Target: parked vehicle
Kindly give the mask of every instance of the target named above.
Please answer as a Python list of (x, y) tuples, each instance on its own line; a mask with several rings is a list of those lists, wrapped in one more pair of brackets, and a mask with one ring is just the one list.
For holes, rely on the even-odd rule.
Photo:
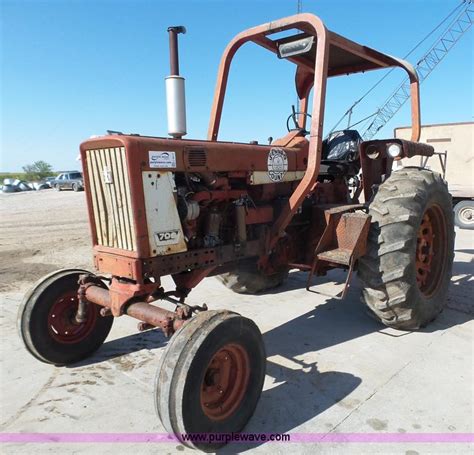
[[(398, 162), (406, 166), (420, 166), (440, 173), (448, 181), (448, 189), (452, 196), (455, 222), (458, 227), (466, 229), (474, 229), (474, 182), (473, 178), (474, 172), (473, 154), (474, 150), (474, 122), (462, 122), (458, 123), (422, 125), (420, 140), (433, 146), (435, 151), (433, 157), (420, 157), (406, 158)], [(403, 139), (408, 139), (411, 127), (401, 127), (394, 130), (394, 136)]]
[(13, 193), (22, 191), (15, 185), (9, 184), (4, 184), (2, 187), (2, 192), (5, 193)]
[(71, 171), (69, 172), (61, 173), (57, 178), (51, 181), (51, 186), (57, 190), (60, 191), (64, 189), (71, 189), (74, 191), (82, 191), (84, 188), (83, 178), (82, 174), (78, 171)]
[(32, 188), (33, 189), (38, 191), (41, 190), (47, 189), (51, 189), (51, 186), (45, 182), (43, 181), (37, 181), (33, 182), (29, 182), (29, 184)]
[(52, 184), (56, 178), (57, 177), (46, 177), (43, 181), (45, 185), (49, 187), (49, 188), (53, 188)]
[(32, 183), (17, 179), (6, 178), (3, 182), (2, 191), (4, 193), (11, 193), (27, 191), (31, 191), (35, 189)]
[[(139, 331), (158, 327), (170, 338), (155, 379), (155, 408), (167, 432), (175, 434), (184, 445), (214, 452), (226, 440), (184, 440), (183, 434), (227, 434), (241, 431), (255, 410), (264, 383), (266, 363), (265, 344), (255, 322), (231, 310), (209, 310), (206, 304), (189, 303), (189, 294), (205, 277), (217, 275), (233, 292), (255, 294), (283, 284), (291, 268), (308, 272), (306, 287), (312, 287), (312, 279), (338, 267), (348, 271), (341, 297), (345, 296), (355, 266), (362, 284), (362, 300), (372, 315), (383, 324), (400, 330), (415, 330), (432, 322), (445, 306), (454, 255), (454, 229), (451, 196), (442, 177), (432, 170), (411, 167), (391, 173), (393, 161), (414, 156), (431, 156), (434, 152), (432, 145), (420, 143), (419, 81), (415, 69), (407, 62), (356, 43), (328, 30), (319, 18), (311, 14), (300, 14), (248, 29), (236, 36), (224, 51), (218, 75), (207, 140), (186, 139), (184, 80), (179, 74), (177, 35), (186, 28), (169, 26), (171, 75), (166, 78), (169, 138), (112, 133), (82, 142), (81, 154), (87, 186), (87, 202), (97, 275), (81, 269), (62, 269), (43, 278), (26, 294), (19, 311), (20, 332), (27, 350), (38, 360), (56, 365), (68, 365), (90, 356), (106, 340), (115, 318), (126, 314), (140, 321)], [(299, 108), (288, 116), (287, 130), (269, 144), (228, 142), (217, 139), (229, 72), (236, 51), (249, 41), (295, 64)], [(410, 81), (412, 126), (409, 140), (390, 138), (360, 142), (360, 135), (348, 129), (322, 141), (328, 77), (397, 67), (405, 71)], [(160, 300), (177, 305), (174, 311), (157, 305)], [(392, 27), (395, 33), (403, 34), (402, 28)], [(286, 305), (295, 303), (290, 295)], [(312, 109), (309, 102), (313, 85)], [(170, 274), (173, 281), (161, 279)], [(251, 106), (241, 111), (246, 116)], [(392, 355), (400, 355), (395, 346)]]

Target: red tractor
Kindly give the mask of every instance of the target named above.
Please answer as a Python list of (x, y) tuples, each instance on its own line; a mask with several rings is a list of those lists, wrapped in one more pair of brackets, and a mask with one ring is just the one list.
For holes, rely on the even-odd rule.
[[(156, 376), (156, 409), (166, 430), (179, 436), (184, 433), (228, 433), (241, 431), (253, 413), (262, 390), (266, 360), (261, 333), (254, 322), (234, 312), (208, 310), (206, 306), (188, 303), (189, 292), (206, 277), (217, 276), (236, 293), (259, 293), (283, 283), (291, 268), (308, 272), (308, 288), (314, 275), (320, 276), (337, 267), (347, 270), (346, 290), (354, 268), (363, 284), (362, 301), (384, 325), (405, 330), (419, 329), (434, 319), (445, 305), (453, 260), (454, 234), (451, 198), (441, 176), (429, 170), (409, 167), (392, 173), (392, 161), (417, 155), (432, 156), (433, 147), (418, 142), (420, 130), (419, 87), (416, 71), (409, 63), (358, 44), (326, 29), (320, 18), (310, 14), (299, 14), (246, 30), (235, 37), (226, 48), (219, 69), (207, 140), (185, 140), (184, 78), (179, 77), (177, 35), (186, 31), (181, 27), (170, 27), (171, 75), (166, 79), (169, 133), (172, 139), (115, 133), (85, 141), (80, 147), (97, 275), (77, 269), (62, 270), (45, 277), (26, 295), (20, 310), (21, 333), (27, 349), (39, 360), (57, 365), (68, 365), (89, 356), (104, 342), (115, 318), (125, 314), (139, 320), (140, 331), (159, 327), (170, 339)], [(301, 105), (289, 116), (288, 133), (269, 144), (224, 142), (217, 140), (230, 64), (237, 50), (250, 41), (296, 65), (296, 91)], [(398, 66), (409, 75), (411, 91), (412, 131), (410, 141), (397, 139), (362, 141), (356, 130), (340, 131), (323, 140), (323, 120), (327, 78)], [(182, 441), (189, 446), (213, 451), (220, 443)], [(160, 278), (170, 274), (176, 286), (164, 290)], [(175, 304), (175, 312), (155, 305), (161, 300)], [(312, 91), (311, 112), (307, 109)]]

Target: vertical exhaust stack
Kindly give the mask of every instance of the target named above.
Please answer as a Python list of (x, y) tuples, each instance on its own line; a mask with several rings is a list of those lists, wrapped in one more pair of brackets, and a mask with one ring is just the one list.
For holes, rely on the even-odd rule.
[(184, 26), (174, 26), (168, 28), (169, 38), (170, 60), (170, 76), (165, 78), (166, 90), (168, 129), (168, 134), (175, 138), (180, 138), (186, 134), (186, 117), (185, 94), (185, 79), (179, 75), (178, 40), (178, 34), (187, 32)]

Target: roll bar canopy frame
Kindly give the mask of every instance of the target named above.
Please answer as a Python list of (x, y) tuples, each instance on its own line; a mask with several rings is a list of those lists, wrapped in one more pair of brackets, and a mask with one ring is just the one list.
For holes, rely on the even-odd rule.
[[(319, 172), (321, 158), (324, 112), (327, 78), (345, 74), (350, 74), (383, 68), (400, 67), (407, 72), (410, 82), (412, 128), (411, 141), (418, 141), (420, 133), (419, 83), (416, 71), (412, 65), (405, 61), (382, 53), (370, 48), (356, 43), (328, 30), (320, 18), (312, 14), (305, 13), (288, 17), (251, 28), (240, 33), (229, 43), (221, 58), (211, 113), (207, 140), (217, 141), (231, 62), (238, 49), (247, 42), (253, 42), (278, 55), (278, 40), (271, 40), (268, 36), (277, 33), (293, 29), (315, 37), (316, 49), (313, 58), (301, 55), (286, 58), (297, 65), (296, 82), (298, 95), (301, 101), (300, 111), (306, 112), (309, 94), (312, 86), (317, 87), (313, 95), (307, 170), (303, 178), (289, 199), (289, 203), (282, 211), (273, 228), (267, 243), (267, 256), (271, 251), (303, 200), (315, 183)], [(305, 127), (306, 116), (302, 116), (300, 127)], [(339, 57), (336, 59), (331, 58), (331, 54)]]

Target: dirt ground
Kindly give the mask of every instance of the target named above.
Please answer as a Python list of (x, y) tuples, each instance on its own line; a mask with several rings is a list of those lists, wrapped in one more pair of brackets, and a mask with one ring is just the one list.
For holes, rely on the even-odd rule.
[(2, 278), (0, 284), (0, 291), (8, 291), (21, 290), (46, 274), (63, 267), (92, 268), (89, 228), (85, 203), (84, 192), (60, 191), (51, 190), (5, 194), (0, 194), (0, 203), (2, 214), (0, 221), (0, 274)]
[[(472, 232), (456, 230), (456, 253), (453, 278), (448, 300), (448, 307), (430, 327), (415, 333), (399, 332), (384, 327), (367, 317), (359, 301), (359, 287), (356, 278), (344, 302), (323, 295), (304, 291), (305, 274), (293, 272), (280, 292), (257, 296), (236, 296), (214, 279), (207, 279), (194, 292), (194, 303), (207, 303), (214, 308), (229, 308), (254, 319), (264, 335), (268, 355), (267, 374), (263, 393), (255, 414), (245, 430), (249, 432), (290, 432), (328, 434), (336, 432), (359, 433), (425, 433), (436, 434), (473, 433), (473, 385), (474, 241)], [(152, 396), (156, 366), (167, 341), (158, 331), (136, 333), (136, 322), (127, 317), (117, 320), (107, 341), (91, 359), (67, 368), (58, 368), (40, 363), (25, 351), (16, 332), (16, 311), (23, 295), (32, 283), (51, 271), (67, 267), (93, 269), (84, 193), (46, 191), (0, 195), (0, 292), (2, 312), (0, 326), (2, 335), (0, 380), (1, 432), (47, 432), (65, 433), (88, 432), (123, 433), (164, 432), (155, 414)], [(473, 444), (445, 443), (415, 443), (348, 445), (340, 443), (312, 444), (262, 444), (229, 446), (222, 452), (295, 453), (396, 453), (415, 455), (419, 453), (472, 453)], [(2, 453), (181, 453), (189, 449), (172, 442), (160, 445), (106, 444), (100, 447), (93, 444), (5, 444)], [(318, 289), (333, 296), (337, 290), (329, 281)], [(336, 271), (329, 278), (341, 283), (343, 275)]]

